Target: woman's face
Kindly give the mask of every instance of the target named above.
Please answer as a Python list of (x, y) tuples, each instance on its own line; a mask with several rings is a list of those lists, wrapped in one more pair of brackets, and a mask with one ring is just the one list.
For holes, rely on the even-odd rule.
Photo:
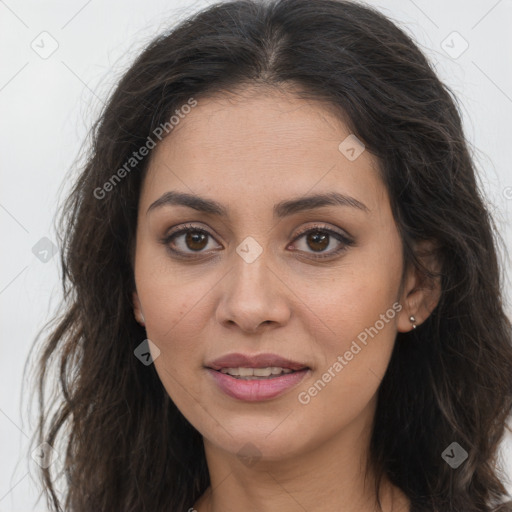
[[(371, 425), (377, 390), (389, 361), (397, 332), (410, 330), (408, 303), (399, 293), (403, 267), (401, 242), (392, 214), (386, 189), (378, 175), (374, 158), (354, 141), (346, 127), (322, 105), (277, 92), (246, 94), (231, 100), (218, 96), (200, 101), (153, 151), (139, 203), (135, 264), (136, 293), (133, 300), (137, 317), (144, 316), (148, 338), (160, 351), (153, 364), (170, 398), (210, 445), (233, 454), (262, 457), (271, 460), (304, 453), (350, 430), (357, 434)], [(205, 211), (164, 199), (170, 192), (192, 195), (219, 206)], [(309, 196), (338, 193), (339, 202), (308, 201)], [(190, 231), (168, 238), (185, 227)]]

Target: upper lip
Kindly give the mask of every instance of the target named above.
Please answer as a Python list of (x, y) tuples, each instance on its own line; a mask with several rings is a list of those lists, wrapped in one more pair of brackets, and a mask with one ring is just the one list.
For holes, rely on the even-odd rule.
[(223, 368), (235, 368), (239, 367), (252, 368), (279, 367), (284, 368), (288, 368), (292, 370), (300, 370), (308, 367), (307, 365), (299, 362), (290, 360), (275, 354), (266, 353), (250, 355), (246, 355), (239, 353), (232, 353), (220, 357), (206, 364), (206, 367), (211, 368), (215, 370), (219, 370)]

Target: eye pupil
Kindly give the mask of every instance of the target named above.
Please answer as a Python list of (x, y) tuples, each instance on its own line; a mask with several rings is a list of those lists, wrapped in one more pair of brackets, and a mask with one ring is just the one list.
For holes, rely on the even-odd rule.
[[(202, 250), (205, 246), (204, 242), (202, 245), (201, 244), (202, 241), (203, 243), (206, 239), (206, 234), (198, 231), (189, 231), (186, 235), (186, 240), (187, 248), (192, 249), (190, 250), (198, 251)], [(198, 247), (191, 246), (191, 244), (195, 245), (198, 241), (199, 238), (199, 242), (200, 246)]]
[[(319, 239), (321, 240), (319, 250), (321, 250), (325, 249), (328, 245), (328, 239), (329, 235), (325, 233), (323, 233), (316, 231), (317, 232), (312, 232), (308, 235), (307, 240), (308, 238), (308, 245), (311, 240), (313, 244), (317, 244)], [(309, 246), (313, 249), (315, 249), (316, 248)]]
[[(297, 236), (295, 240), (301, 239), (308, 247), (309, 251), (316, 253), (315, 258), (325, 258), (337, 255), (354, 243), (341, 235), (328, 229), (322, 229), (316, 228), (305, 232)], [(162, 243), (167, 246), (172, 253), (185, 257), (188, 251), (191, 258), (193, 252), (198, 254), (203, 252), (209, 241), (210, 237), (215, 238), (209, 232), (187, 224), (182, 230), (173, 233), (162, 240)], [(334, 251), (326, 252), (333, 236), (342, 247)], [(178, 238), (185, 244), (186, 250), (179, 248), (179, 243), (177, 248), (172, 248), (175, 244), (174, 240)], [(302, 253), (307, 253), (307, 250), (298, 251)]]

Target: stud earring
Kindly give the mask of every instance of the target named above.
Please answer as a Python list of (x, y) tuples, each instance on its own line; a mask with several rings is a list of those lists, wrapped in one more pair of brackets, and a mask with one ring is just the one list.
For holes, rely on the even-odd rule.
[(412, 324), (412, 328), (415, 329), (417, 328), (416, 323), (415, 325), (416, 320), (414, 316), (410, 316), (410, 318), (409, 319)]

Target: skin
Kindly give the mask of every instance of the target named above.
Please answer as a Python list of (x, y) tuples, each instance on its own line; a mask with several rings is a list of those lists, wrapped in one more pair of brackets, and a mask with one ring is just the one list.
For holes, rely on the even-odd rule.
[[(375, 158), (367, 151), (351, 162), (337, 147), (350, 133), (345, 125), (323, 104), (298, 98), (289, 92), (255, 89), (234, 96), (220, 95), (204, 98), (154, 150), (140, 196), (134, 269), (136, 285), (133, 302), (136, 319), (146, 324), (147, 336), (161, 351), (153, 363), (165, 389), (187, 419), (202, 434), (212, 485), (197, 502), (189, 505), (199, 512), (328, 510), (369, 512), (375, 510), (372, 473), (364, 485), (364, 472), (378, 387), (387, 367), (397, 332), (411, 331), (411, 314), (419, 327), (434, 307), (440, 295), (435, 287), (425, 287), (414, 269), (404, 273), (401, 242)], [(228, 397), (214, 384), (204, 364), (230, 352), (254, 353), (271, 352), (307, 364), (311, 371), (299, 386), (269, 401), (247, 402)], [(310, 388), (350, 347), (352, 342), (397, 302), (403, 307), (307, 405), (300, 402), (297, 394)], [(272, 207), (279, 201), (331, 190), (348, 195), (367, 205), (368, 212), (348, 206), (327, 206), (281, 219), (272, 218)], [(193, 193), (219, 201), (230, 209), (227, 220), (182, 206), (166, 206), (145, 214), (151, 204), (169, 190)], [(294, 241), (300, 230), (319, 226), (349, 234), (355, 242), (341, 253), (322, 260), (315, 258), (322, 250), (305, 236)], [(211, 233), (197, 254), (180, 234), (171, 245), (196, 259), (174, 258), (160, 241), (172, 227), (190, 223)], [(409, 500), (386, 479), (381, 496), (384, 511), (409, 511)], [(264, 252), (249, 264), (235, 250), (248, 235), (256, 239)], [(250, 464), (237, 453), (249, 444), (257, 456)], [(322, 251), (331, 254), (342, 245), (332, 235)]]

